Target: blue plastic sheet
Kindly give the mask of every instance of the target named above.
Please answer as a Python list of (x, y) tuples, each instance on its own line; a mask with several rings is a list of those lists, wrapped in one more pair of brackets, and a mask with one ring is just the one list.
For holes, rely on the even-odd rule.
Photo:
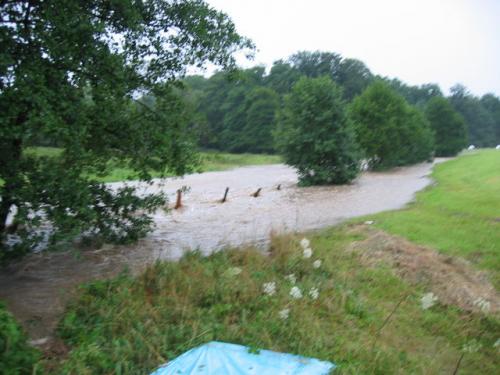
[(261, 350), (257, 353), (250, 353), (248, 347), (220, 342), (212, 342), (190, 350), (156, 370), (150, 375), (203, 375), (207, 374), (216, 375), (247, 375), (251, 374), (266, 375), (321, 375), (328, 374), (336, 367), (333, 363), (295, 355), (265, 350)]

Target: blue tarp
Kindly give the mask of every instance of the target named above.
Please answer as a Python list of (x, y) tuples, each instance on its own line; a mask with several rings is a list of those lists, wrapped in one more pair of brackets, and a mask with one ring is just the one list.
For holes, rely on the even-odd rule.
[(249, 352), (249, 348), (244, 346), (219, 342), (211, 342), (192, 349), (154, 371), (151, 375), (202, 375), (206, 374), (217, 375), (247, 375), (251, 374), (264, 375), (319, 375), (328, 374), (336, 367), (333, 363), (295, 355), (264, 350), (260, 350), (258, 354)]

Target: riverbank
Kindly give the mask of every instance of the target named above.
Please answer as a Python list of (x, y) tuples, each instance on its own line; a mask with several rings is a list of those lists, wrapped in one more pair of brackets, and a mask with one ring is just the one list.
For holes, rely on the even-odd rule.
[[(124, 268), (137, 275), (157, 260), (178, 260), (188, 249), (197, 249), (204, 255), (223, 248), (257, 244), (262, 249), (268, 244), (272, 233), (288, 233), (324, 228), (354, 217), (402, 207), (412, 200), (415, 192), (425, 187), (431, 180), (427, 177), (433, 164), (426, 163), (385, 172), (365, 173), (351, 185), (297, 188), (297, 176), (294, 170), (283, 165), (254, 166), (224, 171), (190, 175), (182, 179), (155, 180), (153, 185), (141, 185), (141, 189), (162, 190), (174, 199), (177, 190), (183, 186), (190, 186), (190, 191), (184, 196), (182, 209), (166, 212), (160, 209), (154, 216), (156, 227), (153, 232), (136, 244), (128, 246), (108, 246), (98, 249), (82, 251), (71, 249), (65, 252), (33, 254), (0, 271), (0, 298), (6, 301), (9, 308), (27, 329), (31, 337), (35, 339), (51, 336), (67, 303), (71, 298), (75, 287), (83, 282), (117, 276)], [(225, 204), (220, 202), (226, 187), (231, 187)], [(258, 197), (251, 196), (258, 188), (262, 189)], [(121, 186), (123, 182), (110, 185)]]
[[(498, 293), (488, 281), (496, 274), (478, 262), (468, 262), (460, 257), (447, 258), (427, 247), (420, 247), (381, 231), (375, 227), (386, 225), (385, 216), (397, 221), (398, 213), (406, 224), (400, 234), (408, 238), (412, 234), (411, 211), (416, 208), (423, 213), (430, 210), (442, 212), (441, 237), (446, 237), (451, 247), (460, 249), (461, 237), (455, 236), (445, 222), (460, 213), (462, 218), (460, 230), (468, 237), (487, 245), (495, 224), (496, 191), (500, 188), (496, 166), (500, 165), (500, 153), (481, 151), (438, 166), (433, 176), (435, 184), (417, 195), (416, 201), (405, 210), (375, 215), (371, 224), (364, 218), (353, 223), (308, 234), (312, 255), (306, 258), (301, 245), (302, 235), (271, 235), (270, 257), (250, 245), (233, 251), (222, 251), (207, 257), (189, 253), (178, 262), (162, 262), (104, 281), (94, 281), (80, 289), (60, 324), (55, 345), (42, 347), (50, 356), (56, 346), (59, 351), (47, 363), (53, 373), (147, 373), (157, 365), (200, 343), (215, 339), (331, 360), (340, 365), (340, 373), (453, 373), (458, 363), (461, 374), (494, 374), (499, 365), (498, 352), (500, 326), (497, 302)], [(294, 188), (285, 184), (280, 194), (305, 208), (318, 207), (310, 214), (335, 213), (333, 201), (341, 207), (350, 207), (343, 197), (354, 197), (364, 191), (360, 185), (349, 186), (351, 190), (314, 188), (311, 193), (292, 192)], [(448, 281), (436, 277), (442, 272), (458, 276), (450, 280), (452, 292), (470, 286), (455, 283), (462, 276), (480, 293), (463, 306), (435, 285)], [(271, 194), (270, 201), (276, 201), (278, 191), (267, 187), (260, 198), (251, 197), (254, 186), (243, 189), (228, 201), (236, 206), (246, 204), (246, 212), (265, 212), (257, 202)], [(122, 257), (143, 254), (148, 249), (140, 246), (118, 256), (105, 249), (94, 253), (94, 272), (110, 267)], [(405, 173), (412, 170), (411, 181), (428, 182), (430, 178), (417, 167), (395, 172), (393, 186), (405, 186)], [(213, 201), (211, 195), (200, 195), (206, 199), (208, 207), (225, 208), (218, 213), (237, 210)], [(52, 262), (32, 264), (33, 269), (42, 266), (49, 275), (58, 261), (53, 258)], [(83, 253), (70, 266), (77, 272), (90, 253)], [(25, 280), (36, 276), (29, 264), (19, 273)], [(470, 194), (475, 184), (489, 187), (480, 194)], [(451, 181), (468, 181), (469, 189), (457, 188)], [(441, 187), (449, 199), (438, 199), (435, 190)], [(200, 210), (208, 226), (215, 217), (207, 216), (208, 210)], [(304, 197), (318, 197), (314, 206), (307, 206)], [(186, 201), (186, 213), (198, 201)], [(69, 271), (59, 275), (59, 282), (70, 276)], [(430, 264), (437, 272), (425, 272)], [(426, 236), (429, 246), (434, 246), (430, 237)], [(366, 191), (378, 192), (374, 185)], [(180, 210), (172, 221), (179, 221)], [(137, 264), (149, 263), (142, 258)], [(221, 183), (219, 174), (213, 180)]]

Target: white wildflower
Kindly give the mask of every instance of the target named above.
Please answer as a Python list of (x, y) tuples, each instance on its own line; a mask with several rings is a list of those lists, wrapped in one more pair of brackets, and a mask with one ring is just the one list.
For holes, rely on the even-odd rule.
[(291, 290), (290, 293), (291, 297), (295, 299), (299, 299), (302, 298), (302, 293), (300, 289), (298, 287), (294, 286)]
[(312, 256), (312, 252), (313, 253), (311, 248), (307, 248), (303, 250), (303, 258), (306, 259), (310, 258)]
[(278, 314), (280, 318), (284, 320), (288, 319), (290, 313), (290, 309), (288, 308), (284, 308), (286, 309), (280, 310)]
[(239, 275), (242, 271), (242, 269), (238, 267), (231, 267), (226, 271), (229, 276), (235, 276)]
[(276, 292), (276, 283), (274, 282), (263, 283), (263, 292), (268, 295), (271, 296), (273, 296)]
[(366, 221), (363, 223), (366, 225), (370, 225), (374, 224), (374, 221), (370, 220)]
[(477, 306), (481, 311), (485, 313), (489, 312), (490, 308), (490, 302), (487, 300), (483, 298), (478, 298), (473, 302), (474, 306)]
[(313, 268), (317, 269), (321, 267), (322, 261), (318, 259), (319, 260), (315, 260), (313, 263)]
[(481, 349), (482, 345), (482, 344), (474, 339), (475, 340), (472, 340), (463, 345), (462, 350), (465, 352), (469, 353), (473, 353), (477, 352)]
[(296, 283), (296, 276), (294, 274), (290, 274), (286, 276), (285, 275), (285, 279), (291, 283), (294, 284)]
[(310, 244), (310, 241), (306, 238), (304, 236), (300, 242), (301, 247), (305, 250), (305, 249), (309, 248)]
[(422, 309), (426, 310), (433, 306), (438, 300), (438, 297), (436, 296), (431, 292), (430, 293), (426, 293), (421, 299), (421, 301)]
[(319, 296), (319, 292), (318, 288), (314, 287), (312, 287), (309, 292), (309, 296), (314, 300), (316, 300)]

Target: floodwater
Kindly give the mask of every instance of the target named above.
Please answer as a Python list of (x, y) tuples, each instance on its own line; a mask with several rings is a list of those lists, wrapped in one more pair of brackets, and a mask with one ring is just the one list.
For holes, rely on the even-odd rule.
[[(108, 246), (95, 250), (32, 254), (21, 261), (0, 271), (0, 298), (6, 301), (9, 308), (24, 325), (33, 339), (51, 335), (64, 306), (75, 286), (85, 281), (115, 275), (125, 267), (136, 273), (157, 259), (176, 260), (188, 249), (197, 249), (206, 254), (223, 247), (247, 244), (265, 245), (271, 233), (306, 231), (330, 226), (353, 217), (400, 208), (413, 199), (414, 194), (430, 183), (429, 176), (433, 163), (424, 163), (409, 167), (396, 169), (386, 172), (366, 172), (350, 185), (300, 188), (296, 186), (297, 176), (294, 170), (284, 165), (272, 165), (240, 168), (228, 171), (189, 175), (182, 178), (155, 180), (152, 186), (131, 182), (127, 184), (138, 186), (140, 192), (164, 191), (169, 195), (171, 204), (175, 202), (176, 191), (185, 185), (190, 190), (183, 194), (182, 208), (167, 213), (160, 209), (154, 216), (156, 227), (148, 236), (132, 246)], [(229, 190), (226, 202), (220, 203), (227, 186)], [(260, 188), (259, 197), (251, 196)], [(114, 183), (109, 186), (117, 187), (124, 183)]]

